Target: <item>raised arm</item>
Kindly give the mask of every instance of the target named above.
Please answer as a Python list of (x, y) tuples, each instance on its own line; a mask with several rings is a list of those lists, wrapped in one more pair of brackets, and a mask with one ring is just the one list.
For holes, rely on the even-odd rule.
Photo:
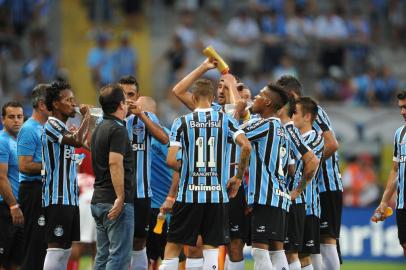
[(209, 70), (215, 68), (217, 63), (214, 59), (206, 59), (205, 61), (185, 77), (179, 82), (175, 85), (172, 91), (179, 100), (187, 107), (191, 110), (195, 110), (195, 105), (192, 99), (192, 94), (188, 90), (197, 79), (198, 79), (205, 73)]

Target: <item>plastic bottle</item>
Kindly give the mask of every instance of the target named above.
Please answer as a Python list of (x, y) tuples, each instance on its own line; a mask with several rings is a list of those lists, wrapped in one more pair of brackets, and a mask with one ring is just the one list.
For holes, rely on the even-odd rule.
[(203, 50), (203, 53), (205, 56), (213, 58), (217, 60), (217, 69), (221, 72), (219, 73), (225, 74), (229, 73), (229, 67), (223, 59), (216, 51), (212, 46), (209, 46)]
[[(371, 219), (374, 223), (375, 222), (381, 221), (382, 215), (380, 212), (375, 212)], [(385, 219), (393, 214), (393, 210), (392, 208), (388, 206), (385, 210), (383, 215), (384, 219)]]
[[(94, 107), (89, 109), (90, 115), (91, 115), (98, 118), (103, 116), (103, 112), (102, 108)], [(79, 114), (82, 114), (80, 113), (80, 109), (79, 107), (75, 107), (75, 112)]]
[(158, 234), (162, 234), (163, 226), (166, 219), (166, 215), (162, 213), (159, 213), (157, 217), (156, 225), (155, 226), (153, 230), (154, 233)]

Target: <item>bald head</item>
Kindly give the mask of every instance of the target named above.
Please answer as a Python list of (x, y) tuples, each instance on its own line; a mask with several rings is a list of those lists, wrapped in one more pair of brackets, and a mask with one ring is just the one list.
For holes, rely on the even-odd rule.
[(142, 110), (156, 114), (157, 108), (156, 102), (155, 101), (152, 97), (146, 96), (142, 96), (138, 98), (137, 102), (141, 107)]

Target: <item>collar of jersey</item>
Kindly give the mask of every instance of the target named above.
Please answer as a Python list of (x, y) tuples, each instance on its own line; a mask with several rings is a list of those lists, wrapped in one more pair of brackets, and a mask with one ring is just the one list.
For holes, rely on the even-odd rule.
[(294, 127), (294, 122), (291, 120), (284, 124), (285, 127), (289, 125), (293, 125)]
[(271, 116), (273, 117), (266, 118), (266, 120), (275, 120), (280, 121), (280, 118), (275, 117)]
[(197, 108), (193, 111), (196, 112), (206, 112), (213, 111), (213, 109), (211, 108)]
[(310, 130), (305, 133), (301, 135), (303, 136), (301, 137), (306, 137), (313, 133), (313, 132), (317, 132), (314, 130)]
[(60, 120), (55, 117), (51, 116), (49, 116), (48, 119), (51, 119), (58, 122), (59, 123), (64, 127), (66, 128), (66, 124), (64, 123)]

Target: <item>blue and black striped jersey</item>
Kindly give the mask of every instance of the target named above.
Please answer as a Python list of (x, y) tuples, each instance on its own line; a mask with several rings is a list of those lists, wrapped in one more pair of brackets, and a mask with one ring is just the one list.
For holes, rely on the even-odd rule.
[[(135, 198), (147, 198), (152, 197), (152, 193), (150, 185), (151, 171), (150, 172), (151, 164), (151, 140), (152, 136), (146, 128), (144, 123), (135, 115), (131, 115), (126, 118), (127, 123), (126, 125), (134, 156), (136, 166), (135, 175)], [(158, 118), (154, 114), (150, 112), (144, 112), (152, 121), (159, 125), (160, 125)]]
[(290, 148), (287, 135), (281, 121), (277, 118), (272, 117), (267, 119), (253, 119), (242, 126), (243, 130), (251, 143), (252, 148), (249, 171), (249, 179), (247, 197), (248, 204), (255, 204), (268, 205), (281, 208), (287, 210), (290, 202), (290, 197), (287, 191), (287, 182), (286, 184), (287, 168)]
[(197, 109), (191, 113), (180, 117), (174, 121), (171, 132), (170, 146), (177, 146), (182, 148), (182, 166), (177, 201), (188, 203), (221, 203), (228, 202), (228, 197), (226, 188), (226, 184), (228, 180), (223, 174), (224, 166), (227, 166), (226, 161), (226, 156), (227, 140), (231, 138), (235, 139), (239, 134), (243, 133), (238, 127), (236, 121), (223, 112), (217, 111), (210, 108), (206, 109)]
[[(339, 156), (337, 151), (329, 158), (321, 162), (321, 168), (318, 173), (319, 185), (320, 192), (333, 191), (343, 191), (343, 187), (339, 165)], [(318, 112), (315, 122), (314, 120), (313, 128), (316, 132), (321, 133), (326, 131), (330, 131), (334, 132), (329, 118), (325, 111), (318, 105)]]
[(394, 146), (393, 161), (397, 162), (399, 166), (397, 177), (397, 204), (396, 209), (406, 209), (405, 200), (406, 200), (405, 189), (406, 165), (406, 136), (405, 138), (406, 130), (406, 126), (402, 126), (396, 130), (394, 138)]
[(83, 159), (82, 155), (75, 154), (75, 147), (68, 145), (62, 143), (63, 136), (69, 132), (65, 124), (61, 121), (54, 117), (50, 117), (44, 126), (43, 133), (41, 137), (43, 158), (42, 159), (43, 190), (42, 201), (43, 207), (59, 204), (66, 205), (78, 205), (78, 195), (77, 170), (76, 165)]

